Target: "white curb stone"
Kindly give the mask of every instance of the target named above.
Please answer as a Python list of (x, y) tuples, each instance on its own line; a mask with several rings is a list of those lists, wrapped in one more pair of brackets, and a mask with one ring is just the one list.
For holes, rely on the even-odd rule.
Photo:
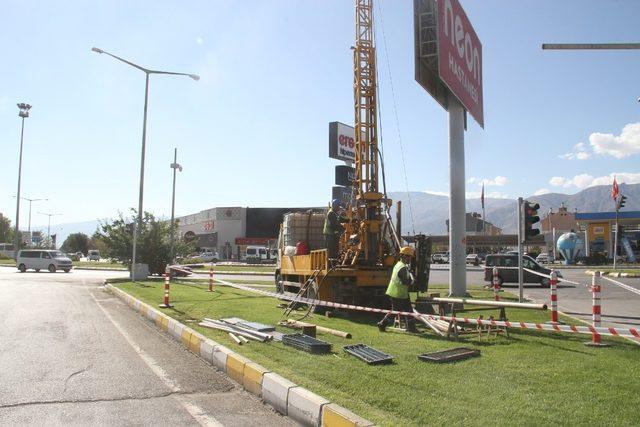
[(213, 365), (215, 363), (213, 358), (213, 354), (215, 343), (209, 339), (205, 339), (201, 341), (200, 352), (200, 356), (208, 363)]
[(320, 426), (322, 406), (331, 402), (326, 399), (301, 387), (294, 387), (289, 390), (287, 409), (287, 415), (296, 421), (307, 426)]
[(262, 390), (262, 397), (265, 402), (275, 408), (279, 412), (287, 416), (288, 393), (290, 389), (297, 386), (294, 383), (274, 373), (267, 373), (263, 375)]
[(226, 373), (227, 355), (232, 352), (232, 351), (223, 346), (219, 345), (214, 347), (213, 354), (213, 361), (215, 366), (221, 371)]

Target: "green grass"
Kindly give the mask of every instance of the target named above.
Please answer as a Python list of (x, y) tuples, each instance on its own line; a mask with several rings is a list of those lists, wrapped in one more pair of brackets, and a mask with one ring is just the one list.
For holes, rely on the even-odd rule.
[(122, 263), (108, 262), (84, 261), (73, 261), (73, 265), (76, 267), (89, 268), (94, 268), (98, 269), (103, 268), (108, 268), (127, 269)]
[[(428, 332), (420, 336), (390, 332), (380, 333), (375, 326), (380, 316), (364, 316), (352, 314), (347, 318), (331, 318), (315, 315), (306, 321), (352, 333), (353, 339), (344, 339), (325, 334), (317, 336), (333, 344), (333, 355), (311, 355), (274, 342), (238, 346), (225, 333), (199, 327), (193, 320), (235, 316), (272, 325), (282, 319), (282, 309), (276, 308), (278, 300), (218, 285), (213, 293), (205, 293), (206, 282), (197, 283), (184, 281), (171, 285), (171, 301), (175, 308), (164, 311), (193, 328), (275, 372), (349, 409), (379, 425), (439, 425), (443, 424), (502, 425), (566, 424), (577, 425), (633, 425), (638, 423), (637, 400), (640, 393), (640, 347), (621, 339), (605, 340), (613, 344), (611, 348), (597, 349), (584, 346), (589, 336), (512, 330), (509, 338), (471, 335), (459, 342), (449, 341)], [(481, 349), (481, 357), (451, 364), (431, 364), (419, 361), (416, 356), (422, 353), (462, 346)], [(385, 366), (370, 366), (343, 352), (342, 345), (364, 343), (394, 356), (394, 364)], [(162, 299), (161, 282), (129, 283), (116, 285), (155, 307)], [(509, 320), (547, 321), (550, 313), (507, 308)], [(473, 288), (471, 296), (489, 298), (493, 293)], [(575, 320), (564, 318), (566, 322), (575, 324)], [(485, 317), (492, 312), (482, 311)]]
[[(275, 266), (271, 265), (270, 266), (258, 265), (250, 265), (214, 265), (213, 268), (214, 272), (227, 272), (231, 271), (235, 272), (239, 271), (254, 272), (267, 272), (271, 273), (275, 272)], [(206, 272), (210, 271), (208, 266), (204, 268), (197, 268), (193, 271), (200, 272)]]

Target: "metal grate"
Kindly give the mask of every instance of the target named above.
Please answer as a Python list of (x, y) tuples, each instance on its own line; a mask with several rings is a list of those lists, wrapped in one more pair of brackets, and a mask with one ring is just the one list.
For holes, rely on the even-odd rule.
[(356, 344), (354, 345), (348, 345), (343, 347), (344, 351), (362, 360), (371, 365), (374, 364), (384, 364), (393, 362), (393, 357), (387, 354), (370, 347), (364, 344)]
[(426, 353), (418, 356), (418, 359), (425, 361), (440, 363), (451, 362), (466, 359), (472, 357), (480, 356), (480, 350), (473, 349), (461, 347), (437, 352), (430, 353)]
[(283, 336), (282, 341), (285, 344), (310, 353), (317, 354), (329, 353), (331, 350), (331, 344), (302, 334), (289, 334)]

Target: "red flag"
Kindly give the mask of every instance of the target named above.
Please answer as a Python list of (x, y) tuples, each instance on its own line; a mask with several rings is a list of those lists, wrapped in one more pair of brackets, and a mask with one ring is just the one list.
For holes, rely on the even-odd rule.
[(618, 200), (617, 199), (619, 193), (619, 190), (617, 182), (615, 177), (614, 177), (612, 189), (611, 191), (611, 195), (614, 200)]
[(481, 203), (483, 210), (485, 206), (484, 205), (484, 184), (483, 182), (481, 197)]

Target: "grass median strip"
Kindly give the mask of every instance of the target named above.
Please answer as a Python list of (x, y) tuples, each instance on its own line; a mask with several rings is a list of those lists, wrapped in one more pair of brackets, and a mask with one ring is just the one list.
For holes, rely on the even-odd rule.
[[(172, 281), (171, 302), (175, 307), (164, 312), (270, 370), (380, 425), (489, 424), (635, 424), (637, 420), (636, 400), (640, 386), (639, 348), (623, 339), (605, 340), (615, 345), (606, 349), (587, 348), (583, 344), (590, 336), (538, 332), (511, 329), (510, 338), (470, 335), (458, 342), (445, 340), (429, 332), (419, 335), (380, 333), (375, 326), (380, 317), (350, 313), (348, 318), (315, 316), (305, 320), (325, 327), (352, 332), (353, 340), (319, 333), (319, 338), (333, 344), (333, 354), (321, 356), (299, 352), (278, 342), (252, 343), (239, 347), (225, 333), (202, 328), (196, 324), (203, 318), (238, 317), (262, 323), (275, 324), (282, 319), (282, 309), (275, 308), (279, 300), (215, 284), (213, 293), (206, 293), (207, 281)], [(452, 364), (432, 365), (418, 360), (418, 354), (458, 347), (462, 345), (481, 350), (481, 357)], [(363, 343), (395, 357), (392, 365), (370, 366), (342, 351), (343, 345)], [(162, 301), (162, 282), (150, 282), (122, 283), (115, 285), (154, 307)], [(547, 321), (550, 313), (518, 309), (507, 309), (508, 319), (535, 322)], [(490, 299), (492, 292), (471, 288), (472, 297)], [(488, 316), (492, 311), (467, 312), (467, 317)], [(563, 318), (564, 322), (576, 324), (573, 319)], [(284, 332), (294, 331), (278, 328)]]

